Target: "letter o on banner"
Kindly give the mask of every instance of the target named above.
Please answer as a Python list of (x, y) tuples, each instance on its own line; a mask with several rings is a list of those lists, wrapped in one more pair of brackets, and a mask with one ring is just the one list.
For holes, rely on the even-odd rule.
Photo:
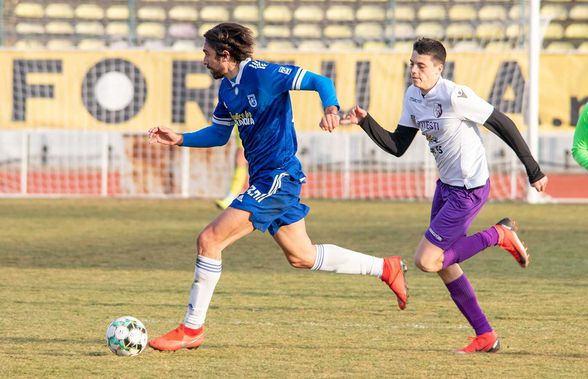
[(130, 62), (122, 59), (107, 59), (99, 62), (89, 70), (84, 79), (82, 86), (82, 97), (84, 105), (90, 114), (98, 120), (110, 124), (126, 122), (137, 114), (143, 108), (147, 94), (147, 86), (145, 78), (139, 69)]

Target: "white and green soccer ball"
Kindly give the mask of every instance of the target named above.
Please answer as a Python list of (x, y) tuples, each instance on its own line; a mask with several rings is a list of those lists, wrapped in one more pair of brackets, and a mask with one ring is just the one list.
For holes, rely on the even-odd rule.
[(113, 320), (108, 327), (106, 333), (106, 344), (111, 351), (117, 355), (124, 356), (134, 356), (139, 354), (146, 348), (148, 340), (148, 335), (145, 327), (141, 321), (131, 316), (125, 316)]

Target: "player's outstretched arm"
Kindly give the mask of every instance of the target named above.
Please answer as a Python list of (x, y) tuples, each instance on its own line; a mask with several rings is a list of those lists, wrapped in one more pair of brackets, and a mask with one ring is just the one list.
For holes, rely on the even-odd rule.
[(390, 132), (379, 125), (377, 121), (371, 117), (367, 111), (356, 105), (341, 121), (342, 125), (356, 124), (360, 126), (377, 145), (386, 152), (398, 157), (402, 156), (409, 147), (417, 133), (418, 129), (399, 125), (394, 132)]
[(503, 113), (494, 109), (488, 119), (484, 122), (484, 126), (490, 130), (505, 142), (514, 151), (525, 167), (531, 186), (540, 192), (545, 191), (547, 184), (547, 177), (542, 173), (539, 165), (532, 155), (529, 148), (513, 121)]
[(182, 134), (174, 132), (173, 130), (163, 127), (157, 127), (153, 128), (148, 131), (149, 143), (158, 143), (166, 145), (176, 145), (188, 147), (208, 147), (221, 146), (226, 144), (231, 136), (232, 126), (230, 127), (219, 125), (212, 125), (195, 132)]
[(155, 127), (148, 130), (148, 140), (150, 144), (157, 143), (167, 145), (181, 145), (183, 140), (183, 136), (181, 134), (177, 133), (170, 129), (165, 127)]
[(195, 132), (187, 133), (183, 133), (183, 141), (181, 146), (190, 147), (208, 147), (223, 146), (229, 141), (233, 127), (233, 125), (227, 126), (214, 124)]

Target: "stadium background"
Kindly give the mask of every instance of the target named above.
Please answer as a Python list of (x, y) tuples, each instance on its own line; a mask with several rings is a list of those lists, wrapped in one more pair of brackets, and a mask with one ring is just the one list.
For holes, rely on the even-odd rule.
[[(1, 1), (0, 104), (0, 196), (94, 195), (117, 196), (210, 197), (220, 196), (227, 187), (232, 165), (232, 146), (203, 150), (147, 146), (143, 132), (153, 125), (167, 125), (184, 132), (206, 126), (215, 102), (218, 82), (212, 81), (201, 64), (201, 34), (220, 21), (237, 21), (250, 26), (258, 36), (257, 58), (300, 65), (333, 78), (344, 110), (359, 102), (388, 127), (394, 129), (407, 83), (406, 64), (413, 40), (420, 35), (441, 39), (450, 50), (445, 76), (468, 85), (494, 105), (512, 116), (525, 134), (528, 56), (528, 1), (344, 1), (270, 0), (180, 1)], [(436, 171), (423, 139), (417, 139), (409, 152), (400, 159), (390, 158), (356, 128), (342, 128), (332, 136), (316, 130), (320, 112), (319, 97), (311, 93), (293, 93), (300, 156), (310, 180), (302, 196), (314, 198), (377, 199), (420, 199), (431, 198)], [(540, 75), (540, 129), (538, 159), (551, 178), (547, 201), (587, 201), (588, 177), (569, 155), (573, 130), (581, 106), (588, 101), (588, 79), (580, 74), (588, 67), (588, 1), (543, 1), (541, 6), (542, 44)], [(514, 154), (491, 134), (485, 133), (493, 178), (493, 199), (521, 200), (526, 196), (527, 180)]]
[[(114, 317), (130, 314), (144, 321), (151, 337), (177, 326), (193, 275), (195, 234), (220, 213), (207, 198), (223, 194), (230, 176), (232, 146), (206, 150), (147, 146), (144, 132), (158, 122), (185, 131), (205, 125), (216, 86), (201, 67), (200, 30), (227, 18), (256, 27), (260, 43), (257, 56), (278, 61), (292, 61), (335, 78), (344, 110), (359, 101), (393, 128), (406, 78), (404, 73), (412, 39), (419, 35), (439, 36), (450, 48), (448, 75), (471, 86), (515, 118), (526, 136), (524, 115), (528, 64), (525, 14), (530, 2), (506, 1), (107, 1), (0, 1), (2, 47), (0, 59), (0, 269), (3, 312), (0, 322), (0, 378), (97, 377), (187, 377), (290, 378), (297, 377), (514, 378), (588, 378), (587, 271), (586, 204), (531, 204), (496, 201), (486, 205), (472, 225), (472, 231), (484, 229), (506, 215), (516, 218), (532, 255), (532, 266), (523, 271), (502, 251), (495, 247), (462, 264), (476, 288), (483, 308), (504, 342), (501, 354), (458, 357), (450, 351), (465, 344), (470, 328), (435, 275), (420, 273), (411, 262), (411, 255), (428, 222), (429, 202), (304, 200), (313, 208), (306, 224), (313, 241), (332, 243), (379, 256), (399, 253), (409, 262), (410, 306), (401, 312), (386, 286), (372, 279), (294, 271), (267, 234), (252, 233), (223, 252), (223, 272), (207, 320), (207, 340), (200, 350), (161, 354), (148, 349), (137, 359), (122, 359), (111, 354), (104, 343), (104, 330)], [(423, 138), (417, 138), (406, 157), (398, 160), (381, 151), (356, 128), (341, 129), (331, 134), (318, 131), (319, 99), (313, 94), (293, 93), (301, 156), (310, 179), (304, 197), (362, 199), (426, 199), (436, 174)], [(586, 199), (588, 185), (577, 185), (588, 176), (569, 157), (574, 118), (588, 97), (585, 75), (586, 2), (543, 1), (542, 9), (545, 38), (541, 54), (539, 159), (551, 178), (549, 200)], [(494, 180), (494, 199), (523, 199), (527, 182), (509, 148), (485, 133)], [(173, 104), (174, 92), (190, 100)]]

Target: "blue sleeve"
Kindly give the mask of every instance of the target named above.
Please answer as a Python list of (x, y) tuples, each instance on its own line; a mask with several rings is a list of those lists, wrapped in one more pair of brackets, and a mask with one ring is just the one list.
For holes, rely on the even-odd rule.
[(325, 76), (319, 75), (309, 71), (305, 71), (300, 81), (299, 90), (313, 90), (318, 92), (324, 108), (331, 106), (335, 106), (340, 109), (333, 81)]
[(290, 65), (282, 65), (264, 62), (258, 62), (254, 71), (257, 77), (258, 82), (265, 92), (269, 93), (272, 96), (276, 96), (290, 90), (297, 89), (295, 85), (299, 84), (298, 78), (301, 78), (301, 74), (304, 70), (296, 66)]
[(233, 121), (229, 112), (224, 103), (220, 99), (213, 113), (212, 118), (212, 123), (215, 125), (227, 126), (232, 128), (234, 125), (234, 121)]
[(184, 133), (182, 146), (189, 147), (212, 147), (225, 145), (229, 140), (234, 124), (230, 114), (224, 103), (220, 99), (212, 115), (212, 125), (198, 131), (190, 133)]
[(187, 133), (183, 133), (183, 142), (181, 146), (188, 147), (212, 147), (225, 145), (229, 139), (232, 131), (232, 127), (217, 125), (212, 125), (195, 132)]
[(340, 107), (337, 99), (334, 85), (331, 79), (314, 73), (293, 65), (281, 65), (268, 63), (263, 69), (256, 69), (260, 86), (273, 96), (292, 90), (309, 90), (318, 92), (324, 107), (335, 106)]

